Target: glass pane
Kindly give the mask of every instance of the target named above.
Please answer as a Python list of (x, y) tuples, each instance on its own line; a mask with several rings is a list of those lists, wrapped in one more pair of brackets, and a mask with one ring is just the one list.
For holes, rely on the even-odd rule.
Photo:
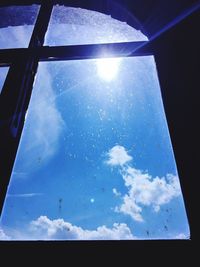
[(30, 6), (16, 6), (4, 7), (0, 7), (0, 49), (13, 48), (27, 48), (31, 37), (35, 21), (36, 21), (37, 15), (39, 11), (39, 6), (37, 5), (34, 5)]
[(3, 239), (48, 239), (52, 240), (63, 239), (89, 239), (120, 239), (189, 239), (189, 229), (185, 209), (162, 102), (155, 64), (152, 56), (135, 58), (107, 59), (40, 63), (37, 77), (17, 157), (11, 179), (1, 219), (1, 230)]
[(2, 88), (4, 84), (5, 78), (6, 80), (6, 74), (7, 76), (8, 70), (10, 68), (6, 67), (0, 67), (0, 93), (1, 95)]
[(111, 16), (107, 15), (94, 11), (78, 8), (66, 7), (57, 5), (53, 9), (49, 27), (47, 33), (45, 41), (46, 45), (54, 46), (59, 45), (67, 45), (99, 43), (126, 42), (124, 41), (143, 41), (148, 39), (140, 32), (134, 29), (124, 22), (121, 22), (115, 19), (111, 18)]

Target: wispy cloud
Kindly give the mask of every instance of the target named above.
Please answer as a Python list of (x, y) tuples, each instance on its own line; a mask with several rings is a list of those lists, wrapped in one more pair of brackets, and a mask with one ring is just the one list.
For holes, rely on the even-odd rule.
[[(115, 165), (120, 167), (119, 171), (122, 177), (127, 188), (127, 193), (122, 196), (122, 204), (116, 207), (114, 211), (123, 213), (129, 215), (136, 221), (142, 222), (144, 220), (142, 214), (143, 206), (149, 206), (153, 208), (154, 212), (158, 212), (160, 210), (160, 206), (169, 203), (173, 199), (181, 195), (181, 191), (179, 181), (177, 176), (172, 174), (168, 174), (164, 177), (153, 177), (149, 174), (135, 168), (126, 162), (130, 162), (132, 158), (123, 146), (116, 146), (108, 151), (109, 158), (106, 163), (110, 165)], [(120, 192), (113, 188), (113, 194), (120, 196)]]
[(7, 194), (7, 197), (23, 197), (21, 198), (25, 197), (23, 198), (30, 197), (41, 196), (44, 194), (40, 193), (25, 193), (23, 194)]
[(132, 157), (129, 155), (128, 154), (126, 150), (123, 146), (117, 145), (110, 149), (107, 154), (108, 158), (109, 159), (105, 162), (109, 165), (114, 166), (122, 166), (126, 164), (127, 163), (132, 160)]
[(45, 158), (51, 156), (55, 151), (58, 145), (58, 141), (64, 122), (59, 111), (58, 110), (55, 101), (52, 101), (52, 99), (55, 99), (55, 91), (53, 90), (51, 77), (46, 65), (41, 64), (39, 70), (38, 84), (36, 82), (34, 95), (31, 103), (29, 112), (30, 114), (30, 123), (33, 125), (31, 135), (32, 141), (30, 141), (27, 150), (32, 149), (36, 149), (41, 151), (44, 159)]
[(22, 179), (26, 178), (28, 174), (25, 172), (19, 172), (13, 171), (12, 173), (13, 177)]
[(0, 49), (15, 48), (28, 47), (28, 44), (33, 30), (33, 26), (27, 25), (22, 25), (24, 26), (11, 27), (1, 28), (0, 31), (0, 38), (1, 42), (0, 43)]
[(21, 148), (18, 161), (19, 162), (19, 166), (16, 165), (15, 171), (18, 172), (31, 171), (31, 166), (34, 166), (34, 170), (38, 168), (44, 164), (58, 151), (59, 143), (59, 139), (65, 124), (59, 111), (56, 104), (55, 97), (56, 93), (53, 89), (52, 78), (48, 70), (48, 66), (42, 63), (39, 67), (39, 71), (37, 79), (34, 87), (33, 94), (30, 105), (26, 121), (23, 135)]

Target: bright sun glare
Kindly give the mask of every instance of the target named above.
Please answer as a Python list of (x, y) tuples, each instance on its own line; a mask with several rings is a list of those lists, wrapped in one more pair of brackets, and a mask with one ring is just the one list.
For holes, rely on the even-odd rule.
[(102, 58), (97, 60), (97, 70), (99, 77), (106, 81), (110, 81), (114, 79), (117, 76), (119, 68), (120, 60), (121, 59), (115, 58)]

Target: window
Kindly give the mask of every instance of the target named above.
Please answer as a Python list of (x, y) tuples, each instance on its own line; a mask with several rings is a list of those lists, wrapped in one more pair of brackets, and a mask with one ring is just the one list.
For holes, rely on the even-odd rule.
[[(1, 216), (1, 239), (34, 240), (88, 240), (95, 239), (99, 240), (150, 239), (189, 239), (189, 229), (177, 171), (170, 140), (153, 56), (143, 54), (130, 58), (131, 47), (126, 53), (127, 43), (122, 44), (123, 50), (119, 49), (116, 58), (98, 58), (111, 56), (107, 50), (116, 52), (114, 42), (138, 41), (139, 46), (146, 39), (144, 35), (128, 26), (110, 18), (92, 11), (55, 6), (45, 42), (50, 45), (105, 43), (106, 39), (103, 34), (105, 29), (98, 26), (88, 27), (93, 16), (109, 21), (109, 26), (105, 28), (111, 33), (107, 41), (112, 47), (101, 45), (93, 59), (72, 59), (64, 61), (64, 57), (57, 55), (54, 62), (40, 62), (27, 115)], [(69, 21), (62, 15), (67, 21), (67, 27), (62, 26), (59, 32), (60, 15), (64, 10), (70, 17)], [(59, 55), (59, 50), (45, 50), (50, 54), (45, 60), (52, 60), (51, 51), (56, 51)], [(84, 20), (90, 12), (92, 18)], [(74, 48), (77, 55), (79, 46)], [(80, 20), (74, 22), (78, 15)], [(81, 25), (79, 29), (78, 21)]]
[(0, 45), (0, 49), (9, 48), (15, 48), (28, 47), (28, 46), (33, 29), (37, 16), (39, 8), (39, 6), (37, 5), (33, 5), (31, 6), (16, 6), (4, 7), (0, 7), (0, 41), (1, 39)]
[(45, 44), (53, 46), (57, 45), (75, 45), (82, 44), (105, 43), (109, 43), (131, 41), (145, 41), (148, 39), (141, 32), (136, 30), (125, 23), (112, 18), (111, 16), (107, 15), (94, 11), (78, 8), (68, 7), (56, 5), (53, 10), (48, 30), (46, 36)]

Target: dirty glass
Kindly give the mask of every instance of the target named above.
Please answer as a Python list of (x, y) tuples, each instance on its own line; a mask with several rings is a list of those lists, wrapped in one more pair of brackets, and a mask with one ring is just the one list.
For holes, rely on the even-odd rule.
[(28, 47), (28, 46), (39, 9), (39, 5), (32, 5), (30, 6), (16, 6), (4, 7), (0, 7), (0, 49), (15, 48), (24, 48)]
[(99, 43), (125, 42), (128, 41), (144, 41), (148, 39), (139, 31), (129, 26), (126, 22), (122, 22), (115, 19), (110, 16), (94, 11), (79, 8), (67, 7), (56, 5), (58, 6), (54, 6), (51, 18), (45, 41), (45, 45), (55, 46), (62, 45), (71, 45)]
[(9, 68), (7, 67), (0, 67), (0, 93), (1, 95), (2, 88), (4, 84), (4, 82), (6, 78), (7, 73)]
[(165, 116), (154, 59), (152, 56), (144, 57), (106, 59), (58, 62), (40, 63), (31, 101), (5, 202), (1, 219), (0, 236), (2, 240), (94, 240), (183, 239), (188, 239), (190, 234), (178, 175)]

